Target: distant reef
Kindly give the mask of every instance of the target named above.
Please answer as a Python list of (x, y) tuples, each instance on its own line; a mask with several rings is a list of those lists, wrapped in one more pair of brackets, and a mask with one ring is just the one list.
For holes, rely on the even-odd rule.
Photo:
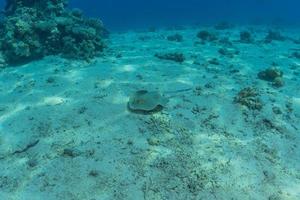
[(21, 64), (50, 55), (60, 55), (64, 57), (78, 59), (90, 59), (94, 57), (104, 49), (105, 45), (103, 39), (108, 34), (101, 21), (97, 19), (85, 18), (80, 10), (76, 9), (72, 10), (67, 9), (68, 0), (53, 0), (49, 1), (41, 0), (6, 0), (6, 5), (4, 11), (3, 17), (0, 23), (0, 61), (10, 64)]

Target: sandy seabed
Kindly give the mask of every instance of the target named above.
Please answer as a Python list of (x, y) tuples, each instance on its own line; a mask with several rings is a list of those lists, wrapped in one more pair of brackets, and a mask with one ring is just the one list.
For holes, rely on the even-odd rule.
[[(183, 200), (190, 199), (243, 200), (300, 200), (300, 60), (290, 55), (299, 50), (300, 45), (290, 40), (277, 41), (267, 44), (262, 42), (268, 30), (264, 27), (251, 27), (255, 43), (247, 44), (238, 41), (240, 30), (246, 30), (250, 27), (238, 27), (229, 30), (215, 31), (219, 37), (228, 37), (238, 54), (231, 56), (222, 55), (217, 51), (225, 45), (217, 42), (201, 43), (196, 36), (198, 31), (205, 28), (187, 28), (175, 30), (164, 29), (153, 32), (139, 32), (113, 33), (110, 37), (105, 55), (88, 63), (63, 59), (55, 56), (49, 57), (21, 66), (0, 68), (0, 200), (104, 200), (108, 199)], [(128, 111), (127, 104), (130, 95), (136, 90), (158, 90), (170, 100), (162, 111), (146, 115)], [(233, 101), (242, 88), (255, 87), (262, 102), (262, 110), (252, 110)], [(284, 86), (278, 88), (266, 81), (257, 78), (257, 73), (275, 64), (283, 72)], [(186, 59), (181, 63), (159, 59), (153, 55), (163, 52), (182, 52)], [(293, 38), (299, 37), (299, 29), (287, 28), (282, 30), (282, 34)], [(183, 35), (183, 42), (168, 41), (166, 37), (176, 33)]]

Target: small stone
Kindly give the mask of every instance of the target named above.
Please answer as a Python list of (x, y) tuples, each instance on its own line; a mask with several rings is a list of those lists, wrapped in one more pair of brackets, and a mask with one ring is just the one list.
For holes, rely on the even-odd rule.
[(89, 176), (96, 177), (100, 174), (99, 173), (97, 170), (92, 170), (89, 172)]
[(152, 146), (158, 146), (160, 144), (160, 140), (154, 137), (151, 137), (147, 139), (148, 144)]
[(209, 64), (216, 65), (220, 65), (220, 63), (218, 59), (216, 58), (212, 58), (214, 59), (210, 59), (209, 62), (208, 60)]
[(65, 157), (69, 157), (73, 158), (79, 156), (80, 154), (80, 153), (77, 149), (73, 149), (67, 148), (63, 150), (63, 156)]
[(78, 114), (82, 114), (86, 112), (87, 108), (88, 107), (83, 106), (79, 108), (78, 113)]
[(185, 57), (182, 53), (178, 53), (176, 52), (174, 53), (159, 53), (155, 54), (155, 58), (156, 57), (162, 60), (170, 60), (176, 62), (181, 63), (185, 61)]
[(275, 107), (272, 108), (273, 113), (276, 114), (282, 114), (282, 112), (280, 108), (275, 106)]
[(45, 81), (49, 84), (51, 84), (55, 82), (55, 81), (54, 77), (50, 77)]
[(133, 145), (133, 141), (132, 140), (128, 140), (127, 143), (127, 145)]
[(28, 159), (27, 165), (31, 168), (32, 168), (38, 165), (38, 161), (35, 159), (30, 159), (29, 161)]

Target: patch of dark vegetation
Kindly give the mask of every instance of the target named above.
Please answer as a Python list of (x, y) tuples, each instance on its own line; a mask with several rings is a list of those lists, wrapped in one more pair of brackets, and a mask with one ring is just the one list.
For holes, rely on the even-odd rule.
[(77, 59), (91, 59), (100, 53), (105, 47), (103, 40), (108, 34), (101, 21), (96, 19), (85, 18), (79, 9), (69, 10), (67, 8), (68, 0), (57, 0), (53, 1), (35, 0), (6, 0), (6, 6), (4, 12), (4, 17), (0, 23), (1, 29), (0, 34), (1, 38), (0, 43), (0, 47), (1, 53), (6, 62), (10, 64), (21, 64), (49, 55), (61, 55), (68, 58)]
[(251, 87), (247, 87), (243, 89), (237, 94), (238, 95), (234, 98), (234, 102), (247, 107), (248, 109), (253, 110), (261, 110), (263, 106), (263, 105), (259, 97), (260, 96), (259, 93), (256, 88)]
[(258, 73), (258, 75), (257, 75), (259, 79), (267, 81), (272, 82), (272, 85), (276, 87), (282, 87), (284, 85), (283, 76), (283, 72), (277, 68), (275, 67), (271, 67)]
[(167, 37), (167, 40), (175, 42), (182, 42), (183, 40), (183, 36), (179, 34), (173, 34), (175, 35), (171, 35)]
[(271, 43), (273, 41), (284, 41), (286, 38), (278, 31), (274, 31), (270, 30), (265, 38), (265, 43)]
[(240, 32), (240, 42), (243, 43), (253, 43), (253, 41), (252, 34), (248, 31), (244, 31)]
[(156, 57), (163, 60), (170, 60), (176, 62), (181, 63), (185, 61), (185, 57), (182, 53), (178, 53), (176, 52), (174, 53), (159, 53), (155, 54), (155, 58)]
[(201, 30), (203, 31), (198, 32), (197, 37), (203, 41), (204, 42), (206, 41), (211, 42), (215, 41), (219, 38), (213, 33), (205, 30)]

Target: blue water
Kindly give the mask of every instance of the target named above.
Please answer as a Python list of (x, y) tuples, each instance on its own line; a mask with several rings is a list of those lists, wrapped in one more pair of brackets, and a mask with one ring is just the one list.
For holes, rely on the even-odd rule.
[[(252, 23), (253, 21), (267, 23), (271, 23), (274, 21), (280, 21), (286, 24), (296, 23), (300, 21), (300, 14), (299, 9), (300, 5), (300, 1), (296, 0), (224, 0), (187, 0), (185, 1), (179, 0), (103, 0), (99, 1), (91, 0), (70, 0), (70, 6), (82, 9), (85, 13), (87, 15), (101, 18), (110, 30), (114, 30), (138, 28), (143, 28), (151, 26), (162, 26), (191, 24), (199, 24), (212, 23), (225, 20), (229, 21), (247, 23)], [(4, 4), (4, 0), (0, 0), (0, 5), (2, 8)]]
[(72, 7), (78, 7), (84, 10), (87, 15), (101, 18), (105, 23), (108, 28), (113, 29), (142, 28), (150, 26), (180, 25), (185, 24), (210, 23), (224, 20), (247, 23), (259, 20), (265, 23), (270, 23), (275, 20), (278, 21), (278, 19), (282, 20), (286, 23), (294, 23), (300, 20), (300, 13), (298, 9), (300, 6), (300, 1), (294, 0), (208, 0), (185, 0), (187, 1), (178, 0), (107, 0), (98, 1), (88, 0), (84, 1), (80, 0), (74, 0), (69, 2)]

